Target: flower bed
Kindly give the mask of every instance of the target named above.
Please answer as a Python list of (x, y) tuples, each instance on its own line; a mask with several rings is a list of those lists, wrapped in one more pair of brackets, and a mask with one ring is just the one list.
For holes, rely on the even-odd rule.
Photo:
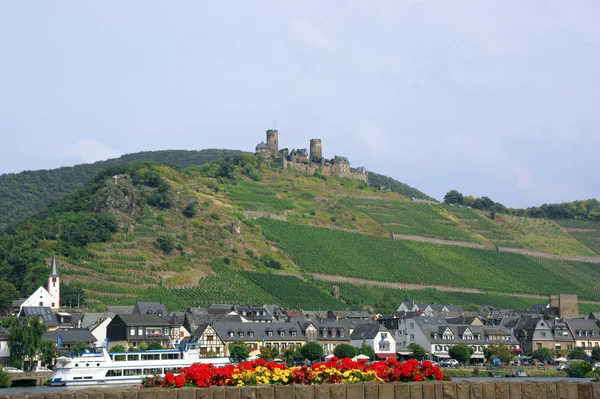
[(370, 364), (365, 361), (353, 361), (347, 358), (340, 360), (335, 357), (328, 361), (321, 363), (314, 363), (312, 367), (304, 366), (287, 367), (286, 365), (277, 363), (267, 363), (263, 360), (242, 363), (236, 366), (232, 365), (217, 368), (210, 364), (196, 364), (182, 370), (177, 374), (167, 373), (164, 378), (156, 377), (151, 377), (142, 382), (142, 388), (159, 387), (174, 387), (178, 388), (186, 386), (208, 387), (213, 386), (237, 386), (271, 384), (300, 384), (307, 385), (329, 383), (335, 384), (340, 383), (345, 384), (369, 381), (388, 382), (438, 380), (444, 380), (444, 376), (438, 367), (425, 360), (420, 366), (417, 360), (410, 360), (401, 363), (393, 359), (375, 362)]

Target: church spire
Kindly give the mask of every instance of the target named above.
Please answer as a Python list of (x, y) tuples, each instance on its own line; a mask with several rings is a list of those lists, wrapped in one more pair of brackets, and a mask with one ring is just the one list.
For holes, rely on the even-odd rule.
[(56, 261), (56, 257), (54, 252), (51, 262), (51, 267), (49, 277), (59, 277), (58, 269), (58, 265)]

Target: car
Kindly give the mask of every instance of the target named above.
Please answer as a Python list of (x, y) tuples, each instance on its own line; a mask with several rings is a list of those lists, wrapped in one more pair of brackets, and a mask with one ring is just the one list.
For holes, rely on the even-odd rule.
[(23, 373), (23, 370), (13, 367), (4, 367), (2, 370), (8, 373)]
[(31, 371), (36, 372), (50, 372), (53, 371), (47, 368), (48, 367), (41, 366), (37, 366)]
[(555, 368), (560, 371), (562, 370), (565, 370), (567, 367), (566, 363), (561, 363)]

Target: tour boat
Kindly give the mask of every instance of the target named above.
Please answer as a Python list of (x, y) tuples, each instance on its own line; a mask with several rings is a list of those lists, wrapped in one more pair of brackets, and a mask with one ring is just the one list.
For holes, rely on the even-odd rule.
[(166, 350), (151, 350), (139, 352), (109, 352), (104, 348), (99, 348), (94, 352), (87, 351), (79, 356), (71, 358), (62, 357), (57, 359), (56, 366), (48, 384), (52, 386), (77, 385), (122, 384), (140, 384), (144, 378), (158, 375), (163, 376), (169, 372), (177, 373), (179, 369), (199, 363), (210, 363), (217, 367), (222, 367), (232, 363), (228, 357), (210, 358), (201, 358), (196, 350), (189, 349), (185, 350), (178, 349)]

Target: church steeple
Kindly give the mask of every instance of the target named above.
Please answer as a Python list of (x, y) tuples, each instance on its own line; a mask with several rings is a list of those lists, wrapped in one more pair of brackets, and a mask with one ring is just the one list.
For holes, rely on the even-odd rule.
[(51, 262), (51, 266), (50, 273), (48, 277), (48, 287), (47, 292), (52, 296), (53, 300), (51, 303), (51, 308), (54, 310), (60, 308), (60, 278), (59, 274), (58, 265), (56, 261), (56, 256), (54, 252)]
[(55, 253), (54, 252), (51, 262), (51, 267), (49, 277), (59, 277), (58, 269), (58, 265), (57, 265)]

